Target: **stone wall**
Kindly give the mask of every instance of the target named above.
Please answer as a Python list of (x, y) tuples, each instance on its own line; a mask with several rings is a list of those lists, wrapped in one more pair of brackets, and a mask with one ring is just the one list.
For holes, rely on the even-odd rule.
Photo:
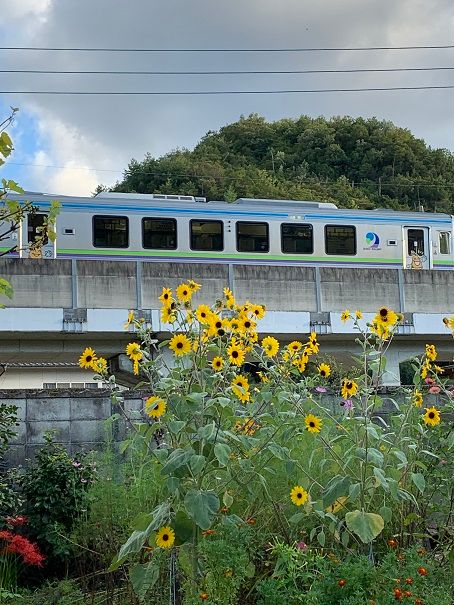
[[(54, 441), (62, 444), (72, 453), (82, 450), (86, 451), (99, 449), (105, 441), (107, 436), (106, 418), (119, 411), (112, 405), (108, 391), (100, 390), (95, 393), (91, 390), (49, 391), (20, 390), (16, 391), (0, 391), (0, 402), (17, 406), (19, 425), (16, 429), (17, 435), (9, 446), (4, 463), (8, 466), (15, 466), (26, 463), (44, 443), (44, 434), (51, 429), (55, 431)], [(143, 393), (132, 391), (124, 391), (124, 405), (126, 412), (140, 417), (143, 406)], [(382, 393), (383, 405), (379, 415), (385, 415), (396, 410), (389, 398), (398, 400), (402, 397), (393, 388), (383, 388)], [(322, 403), (336, 412), (342, 412), (339, 405), (340, 397), (336, 394), (326, 393), (322, 397)], [(114, 432), (112, 436), (115, 443), (121, 441), (127, 436), (127, 429), (124, 420), (114, 424)], [(439, 405), (438, 396), (429, 396), (425, 405)]]
[[(9, 390), (0, 392), (0, 403), (16, 405), (19, 425), (15, 429), (17, 434), (11, 443), (6, 454), (6, 465), (15, 466), (33, 458), (36, 450), (44, 444), (45, 433), (50, 430), (55, 431), (54, 442), (62, 444), (72, 453), (82, 450), (98, 449), (106, 440), (107, 430), (105, 420), (118, 411), (111, 403), (109, 391), (77, 390), (60, 391)], [(125, 396), (125, 408), (128, 412), (135, 412), (139, 414), (143, 406), (143, 400), (140, 393), (126, 391)], [(125, 438), (127, 430), (124, 422), (121, 421), (114, 426), (113, 440), (118, 442)]]

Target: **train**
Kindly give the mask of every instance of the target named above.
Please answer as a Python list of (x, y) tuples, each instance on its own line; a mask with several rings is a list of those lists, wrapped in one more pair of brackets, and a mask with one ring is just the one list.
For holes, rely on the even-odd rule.
[(233, 202), (209, 201), (199, 196), (102, 192), (92, 197), (82, 197), (27, 192), (7, 196), (12, 200), (32, 203), (37, 211), (25, 216), (18, 230), (2, 241), (0, 252), (5, 255), (27, 257), (36, 254), (33, 244), (53, 201), (58, 201), (61, 206), (56, 222), (56, 240), (44, 242), (38, 256), (50, 259), (131, 260), (178, 263), (239, 263), (243, 264), (394, 268), (441, 270), (454, 270), (453, 238), (454, 234), (454, 216), (440, 213), (395, 211), (387, 209), (366, 210), (338, 208), (334, 203), (292, 200), (240, 198)]

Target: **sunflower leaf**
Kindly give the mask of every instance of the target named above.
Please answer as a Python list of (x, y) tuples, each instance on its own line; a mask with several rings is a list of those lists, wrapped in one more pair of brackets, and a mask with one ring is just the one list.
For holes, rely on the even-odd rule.
[(358, 535), (363, 543), (367, 544), (373, 541), (382, 531), (384, 527), (384, 519), (379, 514), (373, 513), (368, 513), (358, 510), (346, 513), (345, 518), (346, 524), (349, 530)]
[(199, 527), (203, 530), (209, 529), (220, 507), (220, 502), (218, 497), (213, 491), (191, 490), (187, 492), (184, 501), (185, 506), (188, 514)]

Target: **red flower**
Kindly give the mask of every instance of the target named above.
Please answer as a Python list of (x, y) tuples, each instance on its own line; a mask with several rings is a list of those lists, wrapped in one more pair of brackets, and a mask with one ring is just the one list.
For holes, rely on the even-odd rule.
[(7, 531), (2, 531), (0, 534), (0, 538), (8, 542), (7, 546), (3, 550), (4, 553), (11, 553), (19, 555), (26, 565), (41, 566), (46, 558), (41, 554), (37, 545), (31, 542), (26, 538), (22, 536), (13, 534)]
[(409, 590), (405, 590), (404, 592), (404, 596), (406, 597), (410, 597), (412, 594), (413, 593)]
[(413, 584), (413, 579), (411, 577), (407, 577), (405, 580), (406, 585), (407, 584), (411, 584), (409, 585)]
[(422, 576), (426, 576), (428, 572), (427, 573), (427, 569), (421, 566), (421, 567), (418, 568), (418, 573)]
[(342, 588), (343, 587), (346, 585), (347, 581), (345, 579), (341, 579), (340, 581), (339, 579), (338, 586)]
[(394, 595), (395, 600), (400, 601), (402, 600), (402, 591), (398, 588), (393, 589)]

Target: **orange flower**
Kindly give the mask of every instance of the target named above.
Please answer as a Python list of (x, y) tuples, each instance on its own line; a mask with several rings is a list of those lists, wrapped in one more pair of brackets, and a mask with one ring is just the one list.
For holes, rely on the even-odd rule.
[(394, 539), (389, 539), (387, 542), (388, 546), (389, 546), (394, 549), (397, 548), (398, 544), (396, 540)]
[(427, 569), (421, 566), (421, 567), (418, 568), (418, 573), (422, 576), (426, 576), (428, 574)]
[(342, 588), (343, 587), (344, 587), (347, 582), (345, 579), (342, 579), (338, 581), (338, 586)]
[(224, 514), (229, 512), (229, 508), (224, 506), (224, 508), (223, 506), (220, 510), (220, 512)]
[(415, 598), (415, 605), (424, 605), (424, 603), (422, 599), (417, 598), (416, 600)]
[(203, 592), (199, 594), (199, 598), (202, 600), (206, 600), (210, 597), (209, 596), (208, 594)]
[(248, 525), (252, 525), (251, 526), (256, 524), (256, 519), (254, 518), (248, 518), (246, 522)]
[(407, 584), (411, 584), (409, 585), (413, 584), (413, 579), (410, 577), (409, 577), (405, 579), (405, 583)]
[(403, 594), (404, 594), (405, 597), (408, 597), (412, 596), (412, 592), (409, 590), (405, 590)]
[(393, 591), (395, 600), (400, 601), (402, 600), (402, 592), (399, 588), (395, 588)]
[(204, 537), (212, 535), (216, 533), (216, 531), (211, 529), (209, 529), (202, 532), (202, 536), (204, 536)]

